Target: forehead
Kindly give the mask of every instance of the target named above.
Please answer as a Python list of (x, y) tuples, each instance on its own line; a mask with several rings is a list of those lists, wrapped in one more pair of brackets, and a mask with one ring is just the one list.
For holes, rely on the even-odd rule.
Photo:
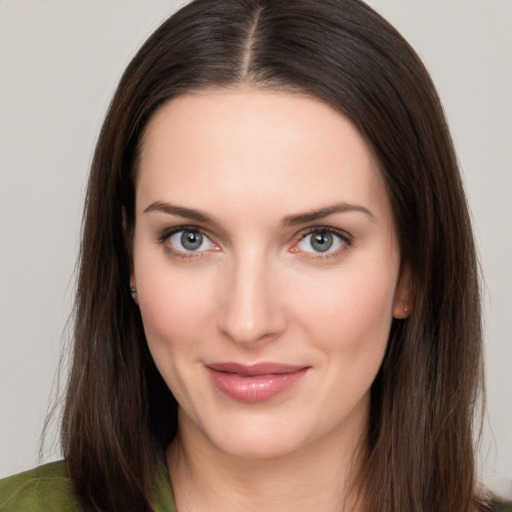
[(362, 136), (348, 119), (329, 105), (303, 94), (275, 91), (264, 91), (250, 87), (235, 89), (206, 89), (171, 100), (157, 111), (149, 122), (141, 146), (138, 174), (137, 198), (145, 201), (156, 200), (155, 195), (161, 195), (158, 200), (173, 200), (186, 197), (189, 202), (202, 201), (194, 206), (205, 208), (209, 201), (213, 201), (212, 192), (226, 201), (248, 204), (253, 203), (263, 205), (273, 201), (294, 210), (343, 201), (352, 202), (364, 202), (378, 209), (389, 209), (387, 196), (381, 174), (373, 156)]

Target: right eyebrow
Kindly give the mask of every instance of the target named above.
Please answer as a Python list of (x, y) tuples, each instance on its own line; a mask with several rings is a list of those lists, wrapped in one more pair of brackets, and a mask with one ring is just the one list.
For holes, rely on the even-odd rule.
[(213, 217), (205, 212), (198, 210), (176, 205), (167, 202), (157, 201), (152, 203), (142, 211), (144, 214), (157, 211), (158, 212), (162, 212), (169, 215), (178, 216), (195, 221), (215, 226), (219, 226), (219, 222)]

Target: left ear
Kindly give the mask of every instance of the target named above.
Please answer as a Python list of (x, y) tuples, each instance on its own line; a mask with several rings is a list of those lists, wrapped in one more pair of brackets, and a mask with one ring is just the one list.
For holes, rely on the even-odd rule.
[(406, 263), (402, 263), (401, 266), (394, 297), (393, 310), (393, 316), (397, 319), (406, 319), (411, 313), (413, 306), (412, 283), (412, 276), (410, 266)]

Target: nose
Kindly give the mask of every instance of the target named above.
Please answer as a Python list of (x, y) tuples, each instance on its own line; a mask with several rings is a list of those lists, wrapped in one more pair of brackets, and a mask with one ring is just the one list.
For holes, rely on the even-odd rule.
[(276, 273), (272, 266), (265, 258), (255, 255), (241, 259), (232, 265), (221, 287), (222, 293), (221, 305), (218, 311), (217, 324), (219, 331), (234, 342), (243, 345), (250, 345), (278, 338), (284, 331), (286, 327), (286, 316), (279, 279), (275, 279)]

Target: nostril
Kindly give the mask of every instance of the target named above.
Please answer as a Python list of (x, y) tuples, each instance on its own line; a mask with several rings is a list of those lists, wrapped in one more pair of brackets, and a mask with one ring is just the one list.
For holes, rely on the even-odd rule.
[(219, 314), (217, 323), (219, 331), (234, 342), (241, 344), (248, 344), (271, 340), (277, 337), (284, 329), (285, 322), (283, 322), (278, 308), (267, 305), (262, 305), (249, 307), (240, 302), (238, 302)]

